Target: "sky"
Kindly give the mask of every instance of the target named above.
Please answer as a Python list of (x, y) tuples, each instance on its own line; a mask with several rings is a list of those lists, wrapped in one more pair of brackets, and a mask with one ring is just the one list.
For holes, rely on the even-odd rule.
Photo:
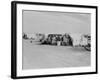
[(51, 33), (62, 33), (60, 34), (65, 33), (81, 33), (86, 34), (91, 32), (91, 14), (87, 13), (77, 13), (73, 12), (75, 13), (71, 12), (73, 13), (69, 12), (71, 13), (67, 12), (60, 12), (44, 11), (34, 11), (34, 10), (32, 11), (24, 10), (22, 15), (23, 19), (23, 32), (28, 33), (46, 33), (44, 34), (48, 33), (46, 34)]

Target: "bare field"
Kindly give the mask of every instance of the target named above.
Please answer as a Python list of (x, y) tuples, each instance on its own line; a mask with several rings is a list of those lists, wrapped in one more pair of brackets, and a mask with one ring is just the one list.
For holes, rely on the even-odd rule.
[(44, 45), (40, 45), (39, 43), (35, 42), (30, 43), (30, 41), (28, 40), (23, 40), (23, 55), (22, 53), (23, 57), (22, 59), (23, 65), (23, 69), (35, 69), (50, 68), (55, 68), (70, 67), (80, 67), (89, 66), (91, 65), (90, 61), (91, 63), (91, 54), (90, 52), (85, 50), (83, 47), (79, 47), (65, 46), (60, 46)]

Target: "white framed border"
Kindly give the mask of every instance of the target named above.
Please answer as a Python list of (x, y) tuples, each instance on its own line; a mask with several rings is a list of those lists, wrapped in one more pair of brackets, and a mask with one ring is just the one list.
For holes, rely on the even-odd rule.
[[(76, 7), (72, 5), (67, 7), (68, 6), (56, 6), (56, 3), (55, 6), (51, 5), (53, 6), (42, 5), (26, 4), (17, 4), (16, 6), (17, 16), (16, 14), (17, 22), (16, 20), (17, 24), (17, 40), (16, 38), (17, 42), (17, 49), (16, 58), (17, 56), (16, 63), (17, 61), (16, 65), (17, 63), (16, 69), (16, 71), (17, 69), (16, 74), (17, 72), (16, 77), (18, 77), (33, 76), (44, 75), (63, 74), (67, 74), (65, 75), (69, 74), (74, 73), (78, 74), (77, 73), (96, 72), (96, 8), (88, 8), (88, 6), (86, 7), (87, 6), (82, 6)], [(91, 66), (87, 67), (83, 67), (67, 68), (58, 68), (54, 69), (56, 68), (50, 69), (43, 69), (27, 70), (22, 70), (22, 10), (34, 10), (49, 11), (53, 11), (66, 12), (70, 12), (85, 13), (90, 13), (91, 15)]]

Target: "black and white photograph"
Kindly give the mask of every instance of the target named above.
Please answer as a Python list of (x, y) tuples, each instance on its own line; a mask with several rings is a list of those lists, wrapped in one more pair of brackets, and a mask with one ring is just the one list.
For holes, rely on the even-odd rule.
[(13, 23), (12, 27), (16, 26), (16, 29), (13, 28), (12, 30), (15, 30), (16, 38), (15, 40), (14, 38), (14, 42), (18, 42), (15, 44), (17, 49), (13, 49), (17, 51), (18, 52), (13, 51), (12, 56), (14, 56), (13, 59), (17, 63), (13, 63), (12, 75), (14, 78), (19, 77), (23, 77), (34, 76), (32, 77), (50, 76), (68, 74), (72, 75), (75, 74), (87, 74), (96, 73), (97, 71), (97, 66), (96, 68), (97, 63), (96, 61), (97, 55), (97, 51), (96, 40), (97, 36), (96, 31), (97, 27), (96, 22), (96, 13), (97, 7), (95, 6), (81, 6), (73, 5), (55, 4), (37, 3), (33, 3), (13, 2), (12, 5), (16, 8), (12, 8), (12, 13), (15, 17), (11, 18), (15, 21), (12, 21)]
[(69, 67), (73, 67), (90, 66), (91, 64), (90, 58), (91, 56), (91, 23), (90, 14), (86, 13), (72, 13), (64, 12), (66, 13), (61, 12), (57, 12), (35, 11), (24, 11), (23, 9), (23, 39), (22, 43), (23, 61), (22, 60), (23, 69), (33, 69), (52, 68)]

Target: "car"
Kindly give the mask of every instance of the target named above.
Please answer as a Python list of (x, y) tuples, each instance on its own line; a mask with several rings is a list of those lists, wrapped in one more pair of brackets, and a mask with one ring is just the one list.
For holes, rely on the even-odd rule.
[(87, 51), (91, 51), (91, 36), (89, 35), (84, 36), (87, 38), (87, 45), (84, 46), (84, 47)]

